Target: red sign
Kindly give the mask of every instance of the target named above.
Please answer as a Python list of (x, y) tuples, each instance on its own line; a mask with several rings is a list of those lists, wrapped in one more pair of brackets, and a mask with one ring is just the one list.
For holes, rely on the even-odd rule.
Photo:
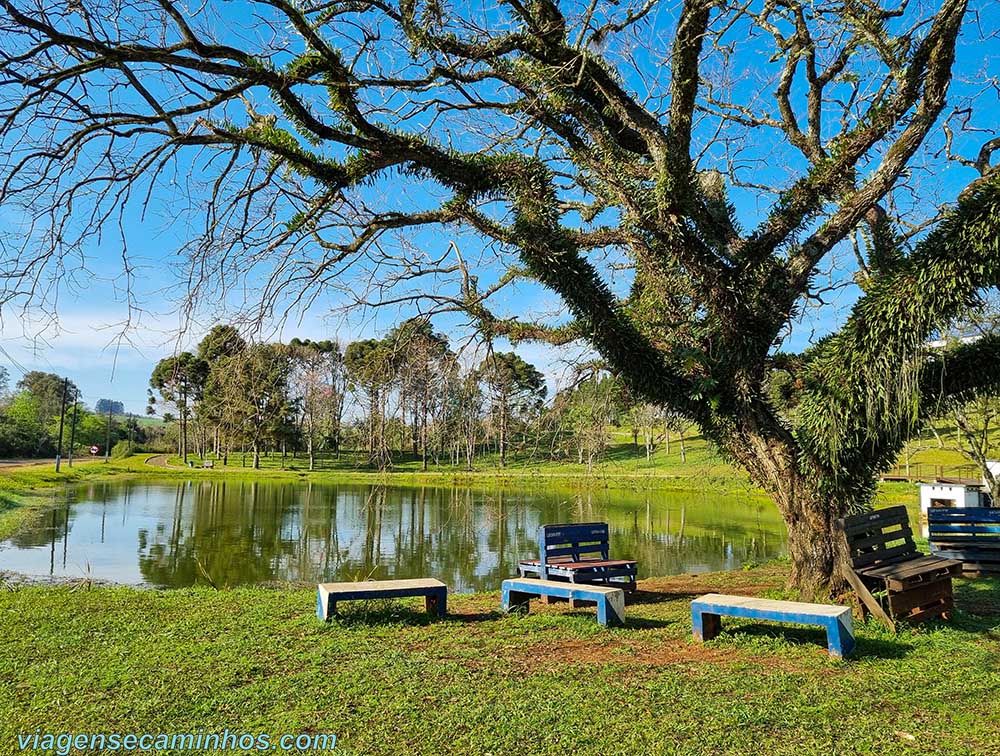
[(93, 455), (97, 455), (99, 451), (99, 447), (93, 444), (90, 448), (90, 453)]

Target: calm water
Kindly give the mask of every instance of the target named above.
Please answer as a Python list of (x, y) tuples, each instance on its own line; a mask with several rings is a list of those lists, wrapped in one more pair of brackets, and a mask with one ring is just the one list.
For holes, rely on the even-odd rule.
[(302, 582), (424, 576), (441, 578), (455, 591), (496, 590), (503, 578), (516, 574), (517, 559), (536, 555), (535, 534), (540, 523), (602, 520), (611, 523), (612, 556), (639, 559), (640, 577), (728, 569), (783, 554), (785, 547), (784, 529), (773, 506), (762, 499), (702, 493), (496, 489), (408, 487), (248, 481), (146, 482), (133, 481), (85, 485), (69, 489), (27, 529), (0, 544), (0, 569), (42, 576), (86, 577), (171, 588), (207, 582), (206, 573), (218, 586), (279, 581)]

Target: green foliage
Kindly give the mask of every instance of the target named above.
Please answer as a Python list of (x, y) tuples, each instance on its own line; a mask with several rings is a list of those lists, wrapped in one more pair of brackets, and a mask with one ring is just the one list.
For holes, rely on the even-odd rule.
[(843, 329), (815, 349), (803, 374), (804, 385), (797, 414), (796, 435), (806, 452), (827, 471), (826, 485), (846, 487), (851, 496), (864, 500), (874, 485), (872, 474), (888, 466), (931, 411), (947, 383), (922, 380), (925, 372), (937, 363), (926, 358), (923, 345), (931, 334), (974, 306), (979, 289), (1000, 284), (1000, 180), (994, 180), (966, 199), (921, 242), (910, 256), (885, 261), (888, 269), (869, 284), (867, 294), (858, 302)]
[(42, 401), (30, 391), (24, 390), (13, 397), (0, 416), (0, 457), (32, 457), (47, 454), (54, 449), (54, 441), (48, 427), (48, 418), (44, 417), (42, 410)]
[(111, 458), (116, 459), (123, 459), (129, 457), (133, 452), (133, 444), (126, 440), (121, 440), (114, 444), (111, 450)]

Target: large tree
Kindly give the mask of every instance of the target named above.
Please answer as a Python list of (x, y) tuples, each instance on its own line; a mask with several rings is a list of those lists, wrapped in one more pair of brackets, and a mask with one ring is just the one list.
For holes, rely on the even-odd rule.
[(513, 420), (539, 408), (547, 393), (544, 377), (536, 368), (515, 353), (490, 353), (479, 367), (479, 373), (490, 394), (500, 467), (506, 466)]
[[(360, 304), (420, 303), (424, 314), (462, 309), (492, 338), (587, 341), (636, 395), (686, 416), (771, 495), (788, 524), (794, 581), (806, 589), (828, 584), (838, 560), (832, 523), (846, 512), (869, 505), (877, 479), (936, 400), (958, 391), (993, 390), (998, 339), (985, 339), (944, 356), (926, 356), (924, 340), (1000, 280), (1000, 176), (993, 164), (996, 95), (975, 40), (996, 37), (996, 15), (969, 9), (970, 0), (847, 0), (833, 4), (789, 0), (566, 0), (503, 0), (495, 9), (412, 0), (251, 1), (252, 14), (213, 0), (188, 7), (172, 0), (2, 0), (1, 203), (25, 207), (24, 252), (4, 263), (4, 299), (50, 301), (97, 231), (118, 223), (121, 207), (184, 186), (195, 196), (185, 209), (202, 220), (185, 251), (191, 295), (221, 300), (246, 276), (265, 316), (278, 302), (309, 303), (319, 290), (338, 289)], [(782, 352), (791, 323), (845, 282), (855, 282), (859, 299), (836, 333), (802, 355)], [(525, 280), (542, 284), (565, 302), (566, 317), (521, 319), (492, 305), (492, 294)], [(962, 88), (953, 111), (946, 108), (962, 30), (969, 36)], [(951, 157), (968, 172), (943, 185), (932, 181)], [(849, 275), (831, 274), (831, 263), (856, 257)], [(788, 389), (782, 403), (771, 401), (776, 374)], [(390, 238), (404, 228), (424, 244)], [(450, 226), (448, 243), (425, 229)], [(476, 271), (496, 259), (504, 271)]]
[(80, 392), (73, 382), (56, 374), (42, 371), (29, 371), (18, 381), (17, 386), (18, 391), (26, 391), (33, 395), (37, 401), (40, 422), (46, 423), (54, 417), (59, 416), (64, 400), (72, 402), (72, 397)]
[(177, 409), (180, 421), (179, 447), (178, 452), (186, 464), (188, 453), (188, 422), (196, 405), (201, 399), (209, 372), (208, 363), (189, 352), (182, 353), (161, 359), (155, 366), (150, 377), (150, 387), (159, 392), (163, 404), (173, 406)]

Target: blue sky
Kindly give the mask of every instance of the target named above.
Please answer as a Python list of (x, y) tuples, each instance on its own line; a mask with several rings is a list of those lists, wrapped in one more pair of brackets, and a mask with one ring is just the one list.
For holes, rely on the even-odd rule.
[[(176, 179), (163, 179), (154, 189), (150, 211), (143, 217), (134, 206), (124, 216), (123, 225), (129, 259), (135, 270), (132, 295), (141, 315), (127, 305), (120, 277), (121, 242), (112, 233), (87, 245), (85, 268), (59, 293), (58, 323), (36, 311), (5, 310), (0, 325), (0, 363), (8, 366), (13, 384), (24, 370), (40, 369), (68, 375), (82, 388), (84, 400), (91, 405), (103, 396), (123, 401), (130, 412), (144, 412), (149, 373), (158, 358), (192, 346), (213, 323), (226, 318), (227, 308), (239, 309), (243, 302), (220, 300), (206, 304), (182, 333), (176, 288), (183, 272), (176, 251), (188, 234), (186, 223), (198, 217), (199, 196), (187, 194), (184, 172), (190, 167), (182, 162), (175, 169)], [(345, 316), (334, 313), (344, 296), (331, 290), (320, 296), (306, 312), (295, 312), (288, 321), (269, 320), (262, 335), (271, 338), (353, 338), (380, 334), (408, 309)], [(951, 100), (957, 104), (977, 93), (980, 79), (1000, 76), (999, 56), (994, 47), (967, 34), (960, 46), (956, 79)], [(778, 186), (786, 184), (802, 167), (794, 152), (775, 150), (771, 142), (752, 143), (741, 155), (753, 180)], [(825, 307), (807, 313), (784, 346), (796, 351), (840, 324), (859, 292), (851, 286), (834, 295)], [(970, 170), (949, 165), (931, 151), (914, 164), (915, 174), (926, 174), (921, 202), (946, 202), (973, 176)], [(740, 42), (739, 85), (748, 102), (767, 90), (774, 71), (758, 55), (774, 42), (749, 38)], [(553, 294), (535, 285), (523, 284), (499, 297), (498, 312), (526, 315), (558, 313), (561, 304)], [(222, 40), (239, 45), (240, 37), (252, 37), (255, 31), (243, 3), (225, 3), (214, 27)], [(431, 257), (444, 251), (450, 241), (457, 241), (468, 259), (487, 253), (473, 237), (444, 231), (413, 233), (412, 244), (426, 248)], [(369, 201), (399, 200), (406, 209), (419, 206), (424, 198), (418, 185), (405, 185), (397, 175), (365, 191)], [(547, 372), (553, 385), (564, 369), (563, 360), (577, 352), (559, 353), (540, 345), (522, 345), (517, 351)], [(733, 190), (732, 199), (746, 228), (753, 228), (767, 208), (753, 192)], [(674, 3), (667, 3), (649, 20), (649, 38), (668, 38), (675, 22)], [(990, 128), (1000, 120), (996, 93), (986, 93), (986, 107), (978, 116)], [(832, 274), (834, 282), (848, 281), (853, 271), (848, 249), (837, 253), (842, 265)], [(648, 49), (638, 49), (634, 56), (640, 66), (654, 71), (663, 64)], [(0, 226), (16, 232), (20, 218), (9, 208), (0, 208)], [(438, 328), (461, 335), (460, 319), (453, 316), (439, 321)], [(480, 272), (484, 286), (496, 277), (497, 268), (486, 264)], [(957, 146), (972, 150), (981, 135), (961, 136)], [(720, 148), (708, 149), (705, 165), (726, 159)], [(641, 92), (641, 83), (623, 68), (625, 82)], [(990, 0), (974, 0), (972, 7), (990, 11)], [(253, 300), (255, 282), (252, 278), (242, 297)], [(696, 141), (710, 138), (707, 131), (696, 134)], [(934, 135), (935, 148), (940, 146), (941, 134)], [(122, 329), (131, 316), (131, 328)]]

